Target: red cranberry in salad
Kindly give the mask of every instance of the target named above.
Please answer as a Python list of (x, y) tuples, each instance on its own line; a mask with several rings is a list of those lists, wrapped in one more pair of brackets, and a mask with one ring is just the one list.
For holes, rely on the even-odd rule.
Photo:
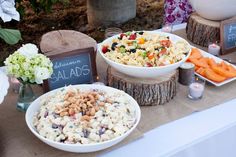
[(153, 65), (151, 63), (147, 62), (146, 65), (148, 67), (153, 67)]
[(103, 46), (102, 49), (102, 51), (104, 54), (108, 52), (108, 46)]
[(129, 38), (129, 40), (135, 40), (136, 38), (136, 34), (131, 34)]
[(120, 40), (122, 40), (124, 36), (128, 36), (127, 35), (123, 33), (121, 34), (120, 35)]

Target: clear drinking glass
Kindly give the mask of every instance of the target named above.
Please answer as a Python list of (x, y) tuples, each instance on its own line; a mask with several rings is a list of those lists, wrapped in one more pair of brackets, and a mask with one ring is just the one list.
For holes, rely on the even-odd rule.
[(105, 38), (108, 38), (121, 33), (123, 32), (120, 28), (114, 27), (109, 27), (111, 28), (107, 28), (105, 31)]

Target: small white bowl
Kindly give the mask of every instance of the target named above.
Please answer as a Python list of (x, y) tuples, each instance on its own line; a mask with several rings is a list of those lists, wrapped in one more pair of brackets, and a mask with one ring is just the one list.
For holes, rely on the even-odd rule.
[[(38, 98), (31, 104), (27, 110), (25, 117), (27, 125), (33, 134), (42, 141), (47, 144), (55, 148), (66, 151), (70, 152), (81, 153), (92, 152), (102, 150), (112, 146), (118, 143), (128, 136), (137, 126), (139, 122), (141, 117), (141, 113), (140, 108), (138, 104), (132, 97), (125, 93), (125, 95), (130, 101), (134, 106), (136, 111), (136, 121), (133, 127), (121, 136), (115, 138), (108, 141), (103, 142), (94, 144), (68, 144), (56, 142), (48, 139), (40, 135), (36, 130), (33, 124), (33, 118), (38, 111), (39, 111), (40, 105), (40, 100), (44, 98), (61, 89), (61, 88), (54, 90), (47, 93), (43, 95)], [(74, 85), (75, 88), (85, 89), (86, 90), (95, 89), (102, 90), (108, 93), (116, 92), (120, 92), (124, 93), (124, 92), (107, 86), (95, 85)]]
[(98, 46), (98, 51), (104, 60), (112, 67), (118, 71), (127, 75), (140, 78), (154, 78), (165, 74), (173, 71), (177, 69), (181, 64), (185, 62), (190, 55), (190, 51), (191, 51), (190, 47), (191, 47), (189, 43), (184, 39), (176, 35), (168, 33), (163, 32), (149, 31), (148, 30), (149, 33), (158, 34), (162, 35), (169, 36), (170, 40), (175, 43), (179, 41), (185, 41), (189, 46), (189, 51), (185, 58), (180, 61), (173, 64), (168, 65), (164, 66), (154, 67), (140, 67), (128, 65), (121, 64), (111, 60), (105, 56), (102, 52), (102, 46), (104, 45), (108, 45), (113, 42), (112, 41), (113, 39), (118, 37), (120, 35), (116, 35), (105, 40), (99, 45)]

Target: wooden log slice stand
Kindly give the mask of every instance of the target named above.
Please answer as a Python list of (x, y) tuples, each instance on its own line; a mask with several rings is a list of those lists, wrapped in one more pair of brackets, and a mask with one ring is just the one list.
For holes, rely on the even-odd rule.
[(208, 45), (211, 41), (212, 42), (220, 41), (220, 22), (222, 21), (214, 21), (206, 19), (202, 17), (196, 13), (192, 13), (189, 18), (187, 22), (186, 32), (187, 34), (187, 38), (194, 43), (198, 45), (200, 45), (204, 47), (208, 47)]
[(178, 77), (178, 72), (176, 71), (170, 73), (159, 77), (155, 79), (137, 78), (129, 76), (119, 72), (113, 68), (109, 66), (107, 72), (107, 80), (108, 86), (110, 86), (124, 91), (130, 95), (137, 101), (140, 106), (146, 106), (161, 105), (173, 99), (176, 94)]
[(82, 49), (90, 47), (94, 47), (95, 51), (96, 51), (97, 44), (95, 40), (87, 35), (76, 31), (70, 30), (55, 30), (57, 31), (52, 31), (47, 33), (42, 36), (40, 44), (40, 48), (42, 52), (43, 53), (47, 55), (62, 53), (67, 52), (78, 49)]

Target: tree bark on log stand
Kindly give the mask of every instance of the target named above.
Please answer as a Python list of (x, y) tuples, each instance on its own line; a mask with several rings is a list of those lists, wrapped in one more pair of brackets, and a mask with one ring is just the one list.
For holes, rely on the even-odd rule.
[(189, 18), (187, 22), (186, 32), (187, 34), (187, 38), (194, 43), (201, 46), (208, 47), (209, 43), (212, 42), (220, 41), (220, 21), (214, 21), (206, 19), (205, 19), (196, 13), (192, 13)]
[(137, 101), (140, 106), (146, 106), (161, 105), (173, 99), (176, 94), (177, 85), (178, 79), (178, 72), (174, 71), (165, 75), (154, 78), (156, 79), (138, 78), (132, 77), (119, 72), (109, 66), (107, 72), (107, 81), (109, 86), (119, 89), (124, 91), (130, 95)]

